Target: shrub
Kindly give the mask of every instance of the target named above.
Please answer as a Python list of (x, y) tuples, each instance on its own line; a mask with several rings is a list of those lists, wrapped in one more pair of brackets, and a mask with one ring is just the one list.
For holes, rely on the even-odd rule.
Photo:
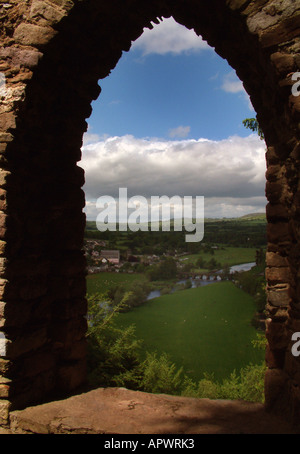
[(170, 360), (167, 354), (164, 353), (158, 357), (156, 352), (152, 353), (147, 352), (146, 360), (141, 364), (141, 387), (145, 392), (154, 393), (176, 394), (180, 393), (180, 390), (182, 382), (181, 376), (182, 372), (182, 368), (176, 371), (176, 366)]
[(114, 316), (122, 306), (126, 304), (126, 298), (117, 306), (112, 309), (108, 312), (103, 310), (103, 307), (99, 304), (102, 300), (100, 295), (94, 295), (88, 298), (89, 309), (88, 318), (88, 332), (87, 336), (88, 356), (88, 375), (89, 383), (93, 386), (124, 386), (133, 389), (137, 389), (139, 378), (138, 378), (140, 362), (139, 355), (140, 342), (136, 340), (134, 327), (131, 326), (124, 330), (115, 327), (113, 321)]

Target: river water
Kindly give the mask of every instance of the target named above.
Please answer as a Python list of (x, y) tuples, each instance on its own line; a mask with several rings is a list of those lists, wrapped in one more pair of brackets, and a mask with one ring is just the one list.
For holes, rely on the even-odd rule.
[[(183, 284), (189, 280), (190, 280), (192, 284), (191, 288), (195, 288), (206, 285), (215, 283), (220, 281), (221, 279), (218, 275), (216, 280), (215, 281), (214, 277), (210, 277), (210, 280), (205, 277), (202, 279), (193, 279), (191, 278), (183, 280), (178, 281), (176, 284)], [(237, 265), (230, 267), (230, 273), (232, 273), (244, 271), (248, 271), (257, 264), (255, 262), (251, 262), (249, 263), (248, 263)], [(147, 300), (150, 300), (158, 297), (162, 295), (160, 290), (154, 290), (149, 293)], [(169, 292), (172, 293), (177, 290), (175, 289), (177, 288), (174, 288)], [(221, 271), (223, 270), (219, 270), (216, 274), (223, 272)]]

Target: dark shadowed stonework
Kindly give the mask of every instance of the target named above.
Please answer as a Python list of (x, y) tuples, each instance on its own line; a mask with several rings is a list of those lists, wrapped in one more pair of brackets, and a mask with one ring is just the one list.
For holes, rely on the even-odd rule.
[(300, 193), (299, 179), (300, 157), (300, 96), (292, 96), (292, 74), (300, 69), (300, 19), (299, 2), (294, 0), (104, 0), (11, 0), (0, 4), (0, 72), (6, 75), (6, 87), (1, 92), (0, 117), (0, 328), (6, 339), (0, 338), (0, 425), (7, 423), (9, 411), (73, 392), (86, 381), (85, 335), (86, 331), (85, 262), (82, 250), (85, 221), (84, 213), (83, 171), (77, 164), (81, 157), (82, 136), (87, 126), (86, 119), (91, 113), (91, 101), (97, 98), (100, 92), (97, 80), (107, 77), (118, 61), (123, 51), (128, 51), (133, 41), (158, 18), (173, 16), (175, 20), (201, 35), (236, 71), (250, 97), (265, 135), (267, 150), (266, 194), (268, 199), (267, 308), (269, 315), (267, 326), (268, 348), (266, 358), (268, 369), (266, 376), (266, 408), (296, 422), (300, 415), (300, 359), (291, 355), (291, 334), (300, 330)]

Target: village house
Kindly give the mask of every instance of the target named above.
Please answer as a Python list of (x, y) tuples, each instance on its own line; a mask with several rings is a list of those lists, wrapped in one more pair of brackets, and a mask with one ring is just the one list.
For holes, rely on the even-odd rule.
[(118, 265), (119, 265), (120, 261), (120, 251), (118, 250), (102, 250), (100, 255), (100, 259), (104, 262), (106, 261), (113, 264)]

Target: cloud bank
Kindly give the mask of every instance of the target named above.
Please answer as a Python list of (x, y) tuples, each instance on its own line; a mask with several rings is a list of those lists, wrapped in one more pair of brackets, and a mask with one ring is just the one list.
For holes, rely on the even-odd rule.
[(192, 52), (212, 49), (207, 43), (192, 30), (187, 29), (186, 27), (179, 24), (172, 18), (168, 18), (163, 20), (160, 24), (153, 24), (154, 28), (151, 30), (146, 28), (140, 38), (134, 42), (131, 49), (139, 49), (142, 53), (143, 57), (150, 54), (158, 54), (162, 55), (168, 53), (179, 54), (185, 52)]
[(220, 141), (213, 141), (205, 139), (167, 140), (152, 138), (136, 138), (130, 135), (119, 137), (109, 137), (83, 146), (81, 166), (85, 169), (86, 181), (84, 188), (87, 201), (86, 212), (89, 219), (97, 215), (95, 208), (95, 202), (98, 197), (108, 195), (117, 198), (120, 186), (128, 188), (128, 196), (141, 195), (147, 198), (154, 196), (205, 196), (205, 217), (229, 217), (242, 215), (251, 212), (264, 210), (266, 202), (264, 194), (265, 188), (265, 147), (261, 140), (255, 135), (244, 138), (236, 136)]

